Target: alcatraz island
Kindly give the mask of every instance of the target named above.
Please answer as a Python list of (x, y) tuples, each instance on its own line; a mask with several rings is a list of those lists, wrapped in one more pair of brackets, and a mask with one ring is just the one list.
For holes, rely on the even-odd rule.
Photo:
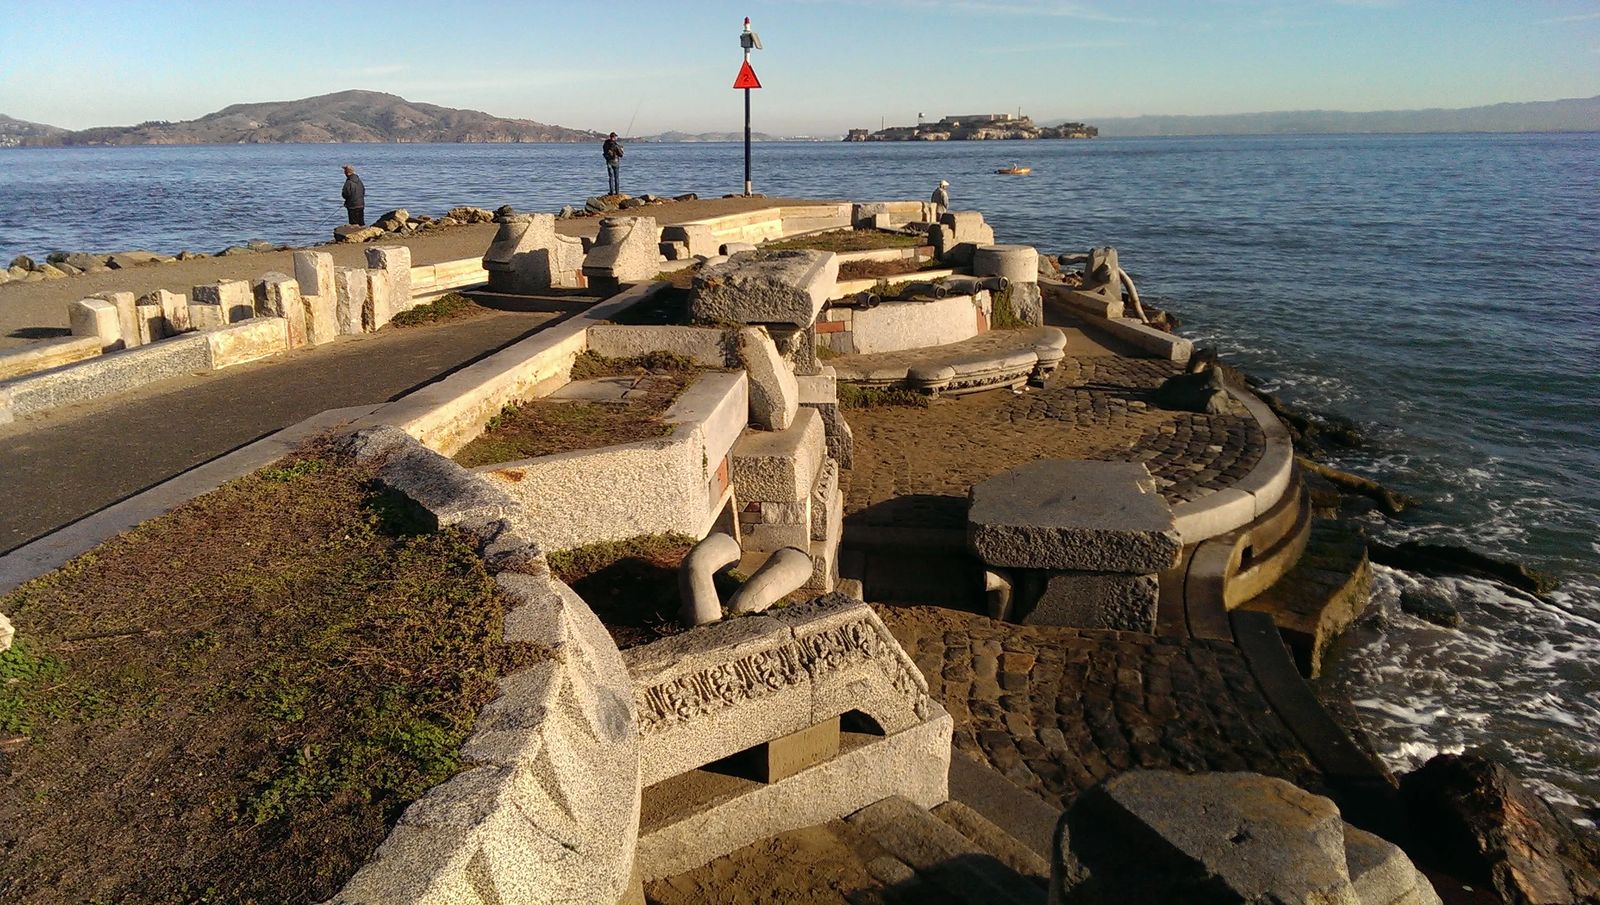
[(1084, 139), (1098, 137), (1099, 128), (1079, 122), (1068, 122), (1055, 126), (1038, 126), (1027, 116), (996, 113), (969, 115), (948, 115), (935, 122), (920, 122), (915, 126), (895, 126), (873, 132), (866, 129), (850, 129), (843, 140), (849, 142), (904, 141), (1027, 140), (1036, 139)]

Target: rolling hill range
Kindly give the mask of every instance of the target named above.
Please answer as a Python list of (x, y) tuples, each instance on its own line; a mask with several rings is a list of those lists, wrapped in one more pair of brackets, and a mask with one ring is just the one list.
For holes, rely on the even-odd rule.
[(176, 145), (190, 144), (399, 142), (404, 143), (501, 142), (584, 142), (601, 140), (601, 134), (527, 120), (496, 117), (486, 113), (412, 102), (392, 94), (354, 90), (291, 101), (232, 105), (197, 119), (179, 122), (154, 121), (126, 127), (99, 127), (70, 132), (63, 130), (29, 135), (17, 143), (29, 146)]
[(1458, 109), (1434, 109), (1357, 112), (1317, 110), (1195, 116), (1153, 115), (1095, 120), (1102, 136), (1112, 137), (1203, 135), (1374, 133), (1526, 132), (1600, 131), (1600, 96), (1537, 102), (1509, 103)]
[(47, 125), (25, 121), (0, 114), (0, 147), (16, 146), (33, 141), (45, 141), (66, 134), (66, 130)]

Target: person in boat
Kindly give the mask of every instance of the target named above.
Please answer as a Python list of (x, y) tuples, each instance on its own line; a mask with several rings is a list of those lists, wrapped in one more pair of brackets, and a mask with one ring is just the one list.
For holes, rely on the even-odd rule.
[(931, 199), (935, 207), (935, 217), (937, 218), (943, 215), (949, 207), (950, 202), (950, 198), (948, 190), (949, 185), (948, 181), (941, 180), (932, 194)]

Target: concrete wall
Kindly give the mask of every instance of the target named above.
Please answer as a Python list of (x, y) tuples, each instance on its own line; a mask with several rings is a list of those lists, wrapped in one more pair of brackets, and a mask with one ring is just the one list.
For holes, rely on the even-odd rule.
[(681, 395), (664, 419), (676, 427), (664, 438), (559, 454), (476, 469), (519, 503), (534, 540), (545, 550), (552, 551), (655, 533), (676, 532), (698, 537), (715, 517), (722, 501), (715, 473), (747, 422), (748, 384), (744, 372), (705, 373)]

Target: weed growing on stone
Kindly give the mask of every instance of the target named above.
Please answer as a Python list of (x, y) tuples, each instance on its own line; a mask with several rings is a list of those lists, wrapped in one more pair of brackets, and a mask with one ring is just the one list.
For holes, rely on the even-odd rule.
[(452, 292), (421, 306), (417, 306), (392, 317), (390, 323), (398, 327), (410, 327), (428, 325), (474, 316), (482, 313), (486, 310), (465, 296)]
[(424, 533), (375, 488), (369, 471), (311, 452), (225, 486), (118, 538), (0, 599), (19, 631), (17, 643), (0, 658), (0, 849), (7, 853), (0, 899), (83, 901), (318, 901), (329, 897), (374, 850), (405, 805), (461, 768), (456, 753), (479, 709), (497, 694), (496, 677), (538, 659), (541, 651), (500, 641), (504, 601), (467, 540), (452, 532)]
[(994, 329), (1017, 329), (1032, 326), (1016, 315), (1012, 303), (1013, 287), (1008, 286), (1004, 289), (993, 291), (990, 325)]
[(926, 237), (873, 230), (855, 230), (851, 229), (792, 238), (766, 244), (761, 246), (762, 251), (806, 249), (841, 252), (914, 247), (926, 244)]

